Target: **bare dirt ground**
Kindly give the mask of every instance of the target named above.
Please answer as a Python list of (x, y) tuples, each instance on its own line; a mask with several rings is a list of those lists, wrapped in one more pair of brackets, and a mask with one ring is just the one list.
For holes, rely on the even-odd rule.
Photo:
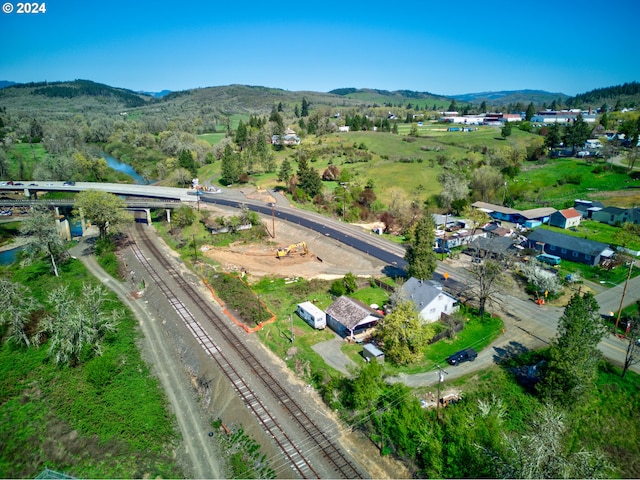
[[(286, 222), (275, 220), (275, 239), (271, 238), (259, 244), (238, 243), (225, 247), (201, 246), (202, 254), (219, 262), (223, 271), (244, 271), (251, 277), (275, 276), (329, 279), (339, 278), (350, 272), (360, 276), (371, 276), (382, 275), (382, 269), (385, 265), (377, 259), (361, 253), (335, 240)], [(307, 244), (308, 254), (304, 255), (298, 250), (283, 258), (276, 258), (276, 252), (278, 248), (296, 244), (303, 241)], [(214, 215), (222, 215), (224, 211), (209, 207)], [(270, 232), (273, 228), (271, 220), (263, 220)]]

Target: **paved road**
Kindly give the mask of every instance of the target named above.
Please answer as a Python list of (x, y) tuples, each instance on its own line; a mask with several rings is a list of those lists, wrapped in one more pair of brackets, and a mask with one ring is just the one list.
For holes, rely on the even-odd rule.
[[(357, 227), (310, 212), (298, 210), (287, 205), (285, 197), (274, 191), (275, 206), (248, 199), (241, 192), (225, 190), (222, 194), (201, 196), (202, 201), (233, 207), (245, 206), (250, 209), (269, 216), (274, 215), (281, 219), (324, 234), (388, 263), (388, 274), (396, 273), (407, 265), (404, 259), (405, 248), (372, 233), (368, 233)], [(488, 348), (481, 352), (476, 361), (458, 366), (450, 375), (459, 376), (490, 365), (507, 355), (544, 346), (556, 335), (558, 320), (563, 312), (562, 308), (537, 305), (530, 300), (524, 300), (512, 295), (504, 294), (501, 299), (506, 332)], [(458, 294), (466, 293), (474, 282), (466, 269), (439, 263), (433, 278), (445, 284), (446, 288)], [(620, 366), (623, 362), (626, 350), (625, 342), (614, 336), (608, 336), (598, 345), (604, 356)], [(595, 295), (602, 313), (617, 312), (620, 306), (623, 286), (619, 285)], [(432, 384), (438, 380), (435, 372), (400, 377), (401, 381), (414, 386)], [(640, 299), (640, 276), (630, 280), (622, 306), (625, 307)], [(640, 374), (640, 365), (636, 365), (630, 369)], [(449, 278), (444, 282), (444, 272), (449, 273)]]

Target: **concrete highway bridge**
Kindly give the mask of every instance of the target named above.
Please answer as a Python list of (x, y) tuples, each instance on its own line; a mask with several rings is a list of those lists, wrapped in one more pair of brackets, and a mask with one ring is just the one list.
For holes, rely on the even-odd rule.
[(63, 236), (70, 238), (70, 230), (68, 221), (60, 213), (61, 208), (72, 208), (75, 202), (74, 198), (48, 199), (38, 199), (39, 194), (51, 192), (65, 192), (78, 193), (83, 191), (92, 190), (102, 191), (125, 197), (125, 204), (136, 220), (151, 223), (151, 209), (165, 209), (167, 213), (167, 219), (170, 220), (170, 211), (182, 205), (187, 202), (191, 204), (198, 202), (200, 197), (195, 190), (191, 189), (140, 185), (105, 183), (81, 182), (21, 182), (0, 182), (0, 212), (14, 211), (23, 212), (33, 205), (38, 204), (47, 205), (55, 208), (59, 218), (59, 228)]

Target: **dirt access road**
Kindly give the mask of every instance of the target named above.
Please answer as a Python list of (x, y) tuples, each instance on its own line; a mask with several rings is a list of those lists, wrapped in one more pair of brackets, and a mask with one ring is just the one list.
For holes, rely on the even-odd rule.
[[(281, 464), (281, 455), (236, 396), (227, 380), (197, 346), (189, 333), (176, 319), (170, 308), (163, 304), (166, 300), (149, 284), (140, 299), (132, 293), (145, 275), (130, 253), (124, 248), (121, 257), (131, 274), (126, 282), (117, 282), (101, 270), (91, 255), (90, 243), (85, 239), (74, 252), (103, 283), (116, 292), (119, 296), (135, 313), (145, 338), (140, 344), (142, 353), (163, 386), (181, 432), (182, 442), (176, 451), (176, 461), (181, 465), (186, 476), (192, 478), (224, 478), (226, 475), (217, 459), (224, 455), (216, 441), (208, 436), (211, 419), (220, 418), (231, 428), (240, 426), (261, 445), (261, 450), (275, 464), (277, 478), (293, 478), (293, 473)], [(246, 341), (251, 343), (264, 359), (280, 371), (282, 377), (289, 379), (290, 387), (315, 416), (318, 426), (332, 432), (346, 450), (354, 456), (373, 478), (405, 478), (410, 475), (403, 466), (387, 457), (381, 457), (371, 442), (345, 428), (325, 406), (316, 393), (292, 374), (281, 359), (275, 358), (255, 337), (247, 336)], [(344, 266), (311, 258), (312, 252), (309, 257), (298, 261), (292, 257), (294, 272), (298, 275), (306, 270), (299, 265), (311, 265), (311, 270), (321, 275), (339, 274), (350, 270)], [(209, 292), (164, 243), (159, 241), (168, 257), (174, 257), (183, 276), (199, 286), (204, 301), (212, 301)], [(334, 258), (350, 258), (349, 264), (354, 270), (359, 264), (367, 267), (369, 260), (352, 257), (352, 251), (345, 255), (343, 246), (337, 244)], [(278, 268), (264, 268), (265, 274), (277, 274), (282, 265), (275, 257), (275, 250), (273, 254), (259, 259)], [(251, 268), (259, 273), (264, 271), (248, 263), (246, 269)], [(317, 249), (325, 256), (329, 253), (324, 246)], [(372, 274), (378, 265), (369, 264)], [(300, 241), (299, 236), (292, 232), (291, 236)], [(325, 270), (316, 270), (319, 263)], [(281, 226), (283, 237), (285, 226)], [(313, 238), (308, 244), (314, 245)]]

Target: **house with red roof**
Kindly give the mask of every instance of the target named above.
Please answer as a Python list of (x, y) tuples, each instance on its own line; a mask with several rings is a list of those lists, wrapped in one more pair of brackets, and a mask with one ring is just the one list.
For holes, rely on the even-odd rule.
[(572, 227), (576, 227), (580, 225), (582, 214), (574, 208), (568, 208), (566, 209), (557, 211), (552, 214), (549, 218), (549, 225), (554, 226), (559, 228), (568, 229)]

